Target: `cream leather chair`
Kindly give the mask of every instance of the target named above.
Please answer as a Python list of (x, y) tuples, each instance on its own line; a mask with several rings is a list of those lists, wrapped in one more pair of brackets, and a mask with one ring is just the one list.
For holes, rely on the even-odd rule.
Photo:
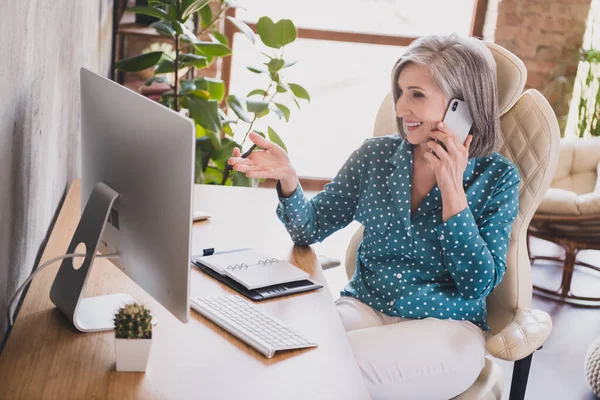
[[(532, 293), (531, 269), (526, 242), (527, 227), (535, 211), (551, 182), (558, 159), (560, 139), (559, 128), (555, 114), (544, 97), (536, 90), (523, 91), (527, 74), (524, 64), (513, 54), (496, 44), (488, 44), (496, 60), (499, 91), (499, 104), (501, 112), (502, 144), (499, 152), (512, 161), (519, 169), (522, 179), (519, 192), (519, 212), (513, 226), (507, 257), (507, 270), (502, 282), (488, 298), (488, 317), (491, 331), (486, 337), (487, 358), (485, 366), (477, 380), (468, 390), (455, 398), (463, 400), (501, 400), (503, 390), (503, 376), (499, 366), (492, 361), (492, 357), (515, 362), (510, 400), (523, 399), (533, 353), (542, 346), (550, 333), (552, 325), (550, 316), (543, 311), (531, 309)], [(389, 93), (381, 105), (375, 122), (374, 137), (398, 132), (392, 97)], [(348, 277), (351, 277), (356, 267), (356, 253), (365, 228), (361, 227), (353, 237), (346, 253), (345, 263)]]
[(565, 249), (565, 257), (537, 255), (531, 258), (532, 262), (538, 259), (563, 262), (563, 274), (559, 289), (550, 289), (534, 285), (535, 289), (551, 295), (558, 300), (584, 302), (588, 305), (600, 306), (600, 296), (580, 296), (571, 292), (571, 285), (575, 266), (600, 271), (600, 267), (577, 260), (577, 251), (585, 249), (600, 249), (600, 138), (570, 141), (564, 140), (561, 144), (558, 165), (551, 184), (533, 218), (528, 231), (529, 235), (556, 243)]

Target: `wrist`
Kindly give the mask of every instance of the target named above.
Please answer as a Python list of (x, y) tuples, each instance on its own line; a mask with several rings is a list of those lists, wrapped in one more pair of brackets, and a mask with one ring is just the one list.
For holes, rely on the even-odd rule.
[(281, 195), (284, 197), (291, 197), (295, 192), (298, 185), (298, 179), (294, 169), (291, 166), (288, 171), (281, 177), (279, 178), (279, 182), (281, 190)]
[(442, 193), (442, 218), (443, 222), (445, 222), (461, 211), (465, 209), (468, 205), (466, 194), (462, 188), (447, 194)]

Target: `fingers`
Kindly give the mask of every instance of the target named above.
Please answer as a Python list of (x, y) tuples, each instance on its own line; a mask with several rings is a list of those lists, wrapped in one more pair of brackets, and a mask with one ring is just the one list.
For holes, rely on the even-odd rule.
[(465, 140), (465, 145), (464, 145), (467, 151), (468, 152), (469, 152), (471, 144), (473, 139), (473, 135), (471, 134), (470, 133), (467, 137), (466, 142)]
[(233, 169), (237, 171), (245, 173), (249, 172), (258, 171), (264, 170), (264, 167), (253, 165), (238, 164), (233, 166)]
[(272, 143), (254, 132), (251, 132), (248, 137), (253, 143), (257, 145), (266, 150), (268, 150), (272, 147)]
[(232, 154), (232, 157), (240, 157), (241, 155), (240, 149), (238, 147), (234, 147)]
[(430, 149), (433, 150), (434, 154), (441, 160), (445, 161), (450, 162), (450, 156), (443, 146), (433, 140), (428, 141), (430, 142), (426, 142), (426, 146)]
[(426, 160), (427, 161), (434, 166), (435, 169), (439, 168), (441, 164), (441, 160), (436, 157), (436, 156), (429, 152), (426, 152), (424, 156)]
[(248, 158), (234, 157), (230, 157), (227, 163), (233, 166), (240, 165), (240, 164), (245, 165), (253, 165), (254, 163), (254, 161), (252, 159)]
[(263, 170), (255, 171), (251, 171), (247, 173), (246, 174), (247, 177), (252, 178), (270, 178), (277, 179), (272, 170), (268, 169), (261, 169)]
[(430, 137), (438, 140), (443, 143), (447, 150), (450, 155), (454, 154), (461, 150), (457, 144), (457, 138), (452, 132), (448, 131), (443, 131), (439, 130), (437, 131), (431, 131)]

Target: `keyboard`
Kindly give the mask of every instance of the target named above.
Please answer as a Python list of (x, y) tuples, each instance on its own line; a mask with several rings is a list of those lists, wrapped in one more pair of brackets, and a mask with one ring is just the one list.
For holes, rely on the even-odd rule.
[(317, 347), (317, 344), (280, 321), (260, 311), (251, 303), (236, 295), (230, 296), (208, 297), (190, 297), (191, 308), (198, 312), (253, 348), (268, 358), (272, 358), (276, 351), (297, 349), (313, 347)]

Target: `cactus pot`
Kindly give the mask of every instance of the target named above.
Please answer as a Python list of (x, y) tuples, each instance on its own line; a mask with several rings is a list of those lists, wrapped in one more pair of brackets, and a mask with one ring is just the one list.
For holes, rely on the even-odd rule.
[(123, 339), (115, 338), (116, 370), (123, 372), (144, 372), (146, 369), (150, 352), (152, 341), (152, 339)]

